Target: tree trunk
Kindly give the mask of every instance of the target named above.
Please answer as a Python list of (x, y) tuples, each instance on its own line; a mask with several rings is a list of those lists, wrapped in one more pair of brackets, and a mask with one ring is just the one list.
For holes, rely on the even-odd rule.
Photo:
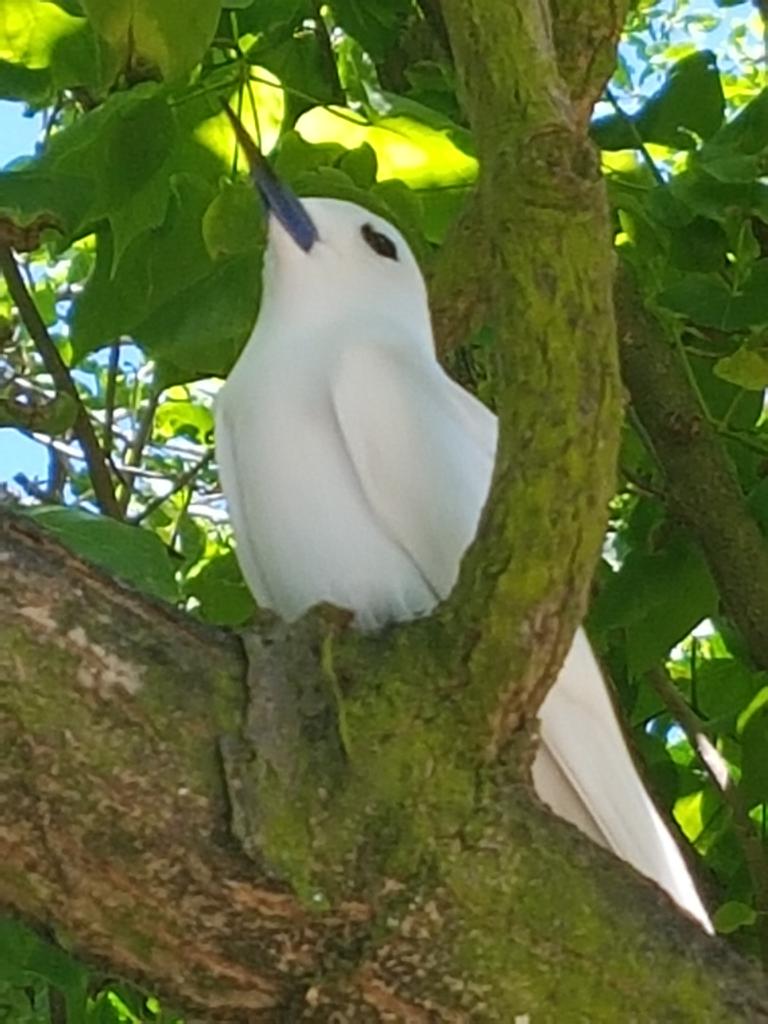
[(444, 0), (445, 17), (483, 167), (476, 207), (490, 260), (486, 293), (499, 353), (500, 459), (488, 512), (454, 595), (434, 618), (366, 639), (344, 628), (344, 618), (321, 608), (292, 630), (266, 620), (248, 637), (250, 672), (235, 638), (206, 630), (108, 580), (15, 516), (0, 525), (0, 740), (5, 756), (0, 794), (0, 902), (65, 939), (80, 956), (144, 984), (197, 1019), (236, 1021), (488, 1021), (684, 1021), (768, 1021), (768, 996), (755, 972), (677, 913), (663, 893), (537, 805), (524, 781), (531, 750), (525, 723), (550, 686), (580, 616), (612, 489), (620, 416), (612, 289), (612, 259), (604, 193), (585, 133), (589, 109), (609, 68), (624, 7), (562, 1), (549, 7), (541, 0)]

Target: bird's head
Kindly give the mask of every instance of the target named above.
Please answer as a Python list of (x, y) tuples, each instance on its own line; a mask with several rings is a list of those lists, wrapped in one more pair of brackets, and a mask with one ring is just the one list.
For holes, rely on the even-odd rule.
[(235, 132), (248, 160), (252, 178), (269, 214), (269, 231), (265, 265), (264, 293), (289, 291), (295, 296), (317, 294), (325, 297), (342, 294), (346, 308), (358, 303), (370, 315), (380, 314), (407, 318), (414, 327), (424, 327), (431, 338), (426, 288), (421, 271), (410, 247), (401, 232), (385, 219), (360, 205), (346, 200), (320, 197), (299, 198), (276, 174), (233, 113), (227, 108)]

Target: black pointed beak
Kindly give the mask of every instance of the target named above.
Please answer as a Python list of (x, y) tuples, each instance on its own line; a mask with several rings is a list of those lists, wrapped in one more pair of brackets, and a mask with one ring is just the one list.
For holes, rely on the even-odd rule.
[(258, 189), (267, 208), (275, 217), (302, 250), (308, 253), (318, 238), (317, 229), (300, 200), (287, 185), (280, 182), (269, 163), (248, 134), (241, 121), (226, 102), (222, 101), (224, 109), (232, 125), (239, 144), (246, 156), (253, 181)]

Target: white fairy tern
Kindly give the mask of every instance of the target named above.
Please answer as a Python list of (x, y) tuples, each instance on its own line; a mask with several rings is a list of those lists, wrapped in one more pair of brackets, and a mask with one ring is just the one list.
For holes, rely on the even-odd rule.
[[(216, 453), (243, 574), (258, 604), (291, 622), (320, 601), (354, 611), (356, 625), (366, 630), (424, 615), (449, 594), (457, 578), (462, 555), (474, 536), (490, 485), (497, 440), (496, 417), (448, 377), (436, 360), (425, 282), (407, 242), (392, 224), (353, 202), (327, 198), (298, 199), (276, 176), (232, 114), (231, 118), (270, 216), (260, 311), (253, 332), (216, 401)], [(658, 884), (709, 931), (713, 929), (678, 847), (645, 790), (624, 741), (603, 677), (583, 631), (579, 631), (557, 680), (540, 709), (540, 744), (532, 770), (536, 794), (557, 813)]]

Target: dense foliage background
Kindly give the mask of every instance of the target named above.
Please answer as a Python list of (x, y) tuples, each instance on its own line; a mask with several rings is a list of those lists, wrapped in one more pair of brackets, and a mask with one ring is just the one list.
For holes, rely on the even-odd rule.
[[(427, 270), (473, 187), (478, 168), (456, 90), (448, 42), (436, 2), (417, 0), (186, 0), (6, 0), (0, 10), (0, 96), (43, 112), (44, 127), (35, 158), (15, 160), (0, 177), (0, 444), (22, 431), (47, 449), (46, 477), (29, 479), (22, 464), (0, 495), (81, 553), (129, 582), (214, 624), (241, 626), (254, 610), (233, 556), (212, 448), (212, 398), (250, 331), (258, 307), (264, 221), (219, 101), (227, 97), (283, 177), (300, 193), (353, 197), (396, 221), (412, 241)], [(768, 369), (768, 92), (763, 92), (762, 21), (751, 3), (639, 2), (626, 28), (619, 65), (592, 124), (608, 178), (619, 257), (635, 268), (648, 304), (662, 317), (702, 407), (736, 469), (752, 515), (768, 530), (768, 425), (763, 408)], [(687, 837), (718, 928), (746, 954), (768, 960), (768, 677), (726, 615), (709, 567), (691, 533), (669, 513), (665, 482), (649, 439), (630, 405), (610, 526), (589, 620), (590, 634), (612, 675), (629, 726), (661, 800)], [(169, 1020), (155, 1004), (86, 969), (9, 919), (0, 921), (0, 1021)], [(447, 356), (455, 375), (493, 405), (493, 334), (484, 328)]]

